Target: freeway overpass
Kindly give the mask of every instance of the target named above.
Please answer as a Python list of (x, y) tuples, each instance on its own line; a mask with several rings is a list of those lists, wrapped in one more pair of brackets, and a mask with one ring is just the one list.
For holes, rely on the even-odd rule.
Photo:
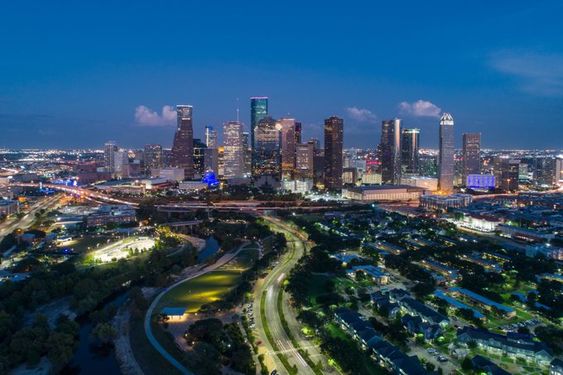
[(134, 207), (138, 207), (138, 203), (125, 200), (119, 199), (97, 192), (83, 188), (79, 187), (74, 187), (63, 185), (51, 184), (29, 183), (11, 183), (10, 186), (38, 188), (42, 187), (71, 194), (89, 199), (98, 199), (108, 203), (129, 205)]

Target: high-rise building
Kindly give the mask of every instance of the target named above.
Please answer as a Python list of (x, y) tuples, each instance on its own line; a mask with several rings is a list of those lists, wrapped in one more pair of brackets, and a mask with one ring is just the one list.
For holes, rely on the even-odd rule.
[(379, 147), (380, 157), (382, 165), (382, 179), (383, 183), (392, 184), (400, 184), (401, 170), (401, 120), (397, 118), (394, 119), (382, 121), (381, 135), (381, 139)]
[(343, 156), (343, 119), (333, 116), (325, 120), (324, 125), (324, 148), (325, 152), (324, 156), (325, 162), (325, 187), (329, 190), (338, 191), (342, 189)]
[(223, 125), (224, 163), (224, 178), (227, 179), (240, 178), (244, 177), (244, 159), (243, 134), (243, 124), (238, 121), (229, 121)]
[(296, 141), (295, 132), (295, 119), (285, 118), (281, 118), (278, 122), (281, 128), (281, 157), (282, 177), (292, 179), (295, 169), (295, 156), (296, 146), (295, 139)]
[(497, 187), (503, 191), (508, 192), (513, 192), (518, 190), (519, 186), (519, 182), (520, 160), (502, 156), (503, 157), (498, 157), (495, 161), (495, 174)]
[(115, 171), (115, 154), (118, 150), (118, 148), (115, 142), (113, 141), (109, 141), (105, 143), (104, 148), (104, 166), (106, 170), (106, 172), (108, 172), (113, 175)]
[(219, 148), (216, 147), (212, 148), (206, 148), (204, 151), (204, 168), (205, 172), (213, 171), (216, 174), (218, 174), (218, 160), (219, 156), (218, 153), (218, 149)]
[(254, 130), (260, 120), (268, 116), (268, 97), (262, 96), (250, 97), (250, 104), (251, 120), (250, 124), (251, 142), (251, 146), (254, 150), (255, 145)]
[(252, 148), (250, 143), (251, 141), (250, 133), (248, 132), (243, 132), (242, 135), (243, 142), (244, 158), (244, 176), (246, 177), (250, 177), (251, 172), (252, 154)]
[(261, 176), (271, 176), (277, 179), (281, 178), (281, 137), (280, 135), (281, 125), (270, 117), (265, 117), (259, 121), (254, 130), (254, 134), (255, 146), (253, 150), (253, 154), (252, 173), (253, 177), (257, 178)]
[(401, 133), (401, 161), (402, 167), (404, 172), (410, 174), (415, 174), (419, 173), (419, 144), (420, 130), (415, 128), (410, 129), (403, 129)]
[(129, 167), (129, 159), (127, 150), (120, 150), (114, 152), (114, 166), (113, 173), (114, 177), (119, 178), (128, 178), (130, 174)]
[(296, 160), (295, 171), (296, 173), (295, 178), (308, 179), (312, 179), (314, 176), (314, 161), (315, 151), (313, 142), (309, 142), (304, 144), (301, 143), (296, 145)]
[(302, 123), (297, 121), (295, 123), (295, 144), (299, 144), (302, 143)]
[(480, 174), (481, 169), (480, 160), (480, 153), (481, 133), (464, 133), (463, 136), (463, 180), (465, 181), (467, 177), (471, 174)]
[(453, 193), (454, 169), (454, 154), (455, 150), (454, 137), (454, 121), (452, 115), (448, 113), (444, 113), (441, 117), (440, 121), (439, 136), (439, 149), (438, 172), (438, 180), (440, 192), (447, 194)]
[(199, 177), (203, 175), (205, 171), (205, 162), (204, 164), (205, 151), (207, 148), (206, 144), (198, 138), (193, 138), (193, 164), (194, 172)]
[(194, 171), (193, 164), (193, 134), (192, 111), (192, 106), (188, 105), (176, 105), (177, 115), (177, 127), (174, 138), (172, 149), (172, 167), (184, 168), (185, 172), (185, 178), (189, 179), (193, 178)]
[(217, 131), (212, 127), (214, 126), (205, 126), (205, 145), (209, 148), (215, 148), (218, 146), (217, 139)]
[(147, 144), (144, 148), (144, 160), (145, 174), (152, 177), (152, 170), (158, 170), (163, 167), (162, 160), (162, 156), (163, 152), (162, 150), (162, 146), (158, 144)]

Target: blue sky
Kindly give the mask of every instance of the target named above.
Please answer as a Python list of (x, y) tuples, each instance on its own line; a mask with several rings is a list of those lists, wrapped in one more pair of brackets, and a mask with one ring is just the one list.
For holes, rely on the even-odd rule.
[(481, 131), (484, 147), (563, 148), (563, 2), (559, 1), (359, 1), (346, 2), (328, 1), (136, 1), (15, 1), (2, 3), (0, 22), (0, 147), (97, 147), (109, 138), (130, 147), (156, 142), (170, 147), (175, 123), (162, 107), (177, 104), (194, 104), (195, 135), (201, 137), (204, 125), (220, 127), (223, 122), (234, 118), (238, 97), (242, 119), (248, 127), (250, 95), (269, 95), (271, 114), (275, 117), (290, 115), (303, 121), (305, 136), (321, 136), (322, 119), (334, 114), (344, 117), (346, 146), (374, 147), (379, 141), (380, 120), (400, 116), (405, 127), (421, 127), (421, 146), (434, 147), (437, 143), (437, 117), (442, 110), (454, 114), (458, 144), (464, 131)]

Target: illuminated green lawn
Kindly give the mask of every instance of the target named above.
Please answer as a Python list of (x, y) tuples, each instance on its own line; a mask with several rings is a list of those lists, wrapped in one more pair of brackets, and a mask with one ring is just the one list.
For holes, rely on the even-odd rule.
[(174, 288), (164, 295), (156, 309), (155, 312), (160, 312), (163, 307), (185, 307), (190, 314), (196, 312), (205, 304), (219, 300), (234, 287), (236, 286), (242, 273), (253, 263), (257, 252), (253, 249), (248, 249), (242, 251), (235, 259), (216, 270), (183, 283)]

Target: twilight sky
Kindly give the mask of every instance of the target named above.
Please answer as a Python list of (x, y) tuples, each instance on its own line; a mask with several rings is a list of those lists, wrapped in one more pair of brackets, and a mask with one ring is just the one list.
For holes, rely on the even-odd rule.
[(220, 127), (223, 122), (235, 118), (238, 97), (242, 122), (249, 124), (249, 96), (269, 95), (271, 115), (277, 117), (289, 115), (302, 121), (305, 137), (320, 137), (322, 120), (335, 113), (345, 119), (345, 146), (374, 147), (379, 141), (380, 120), (400, 116), (405, 127), (420, 127), (422, 147), (436, 147), (439, 112), (451, 112), (456, 122), (456, 138), (459, 145), (463, 131), (482, 132), (483, 147), (504, 148), (563, 148), (563, 0), (434, 1), (226, 1), (105, 1), (3, 1), (0, 11), (0, 147), (99, 147), (109, 138), (122, 145), (134, 147), (153, 142), (171, 146), (175, 120), (168, 105), (193, 104), (195, 136), (202, 136), (204, 124)]

